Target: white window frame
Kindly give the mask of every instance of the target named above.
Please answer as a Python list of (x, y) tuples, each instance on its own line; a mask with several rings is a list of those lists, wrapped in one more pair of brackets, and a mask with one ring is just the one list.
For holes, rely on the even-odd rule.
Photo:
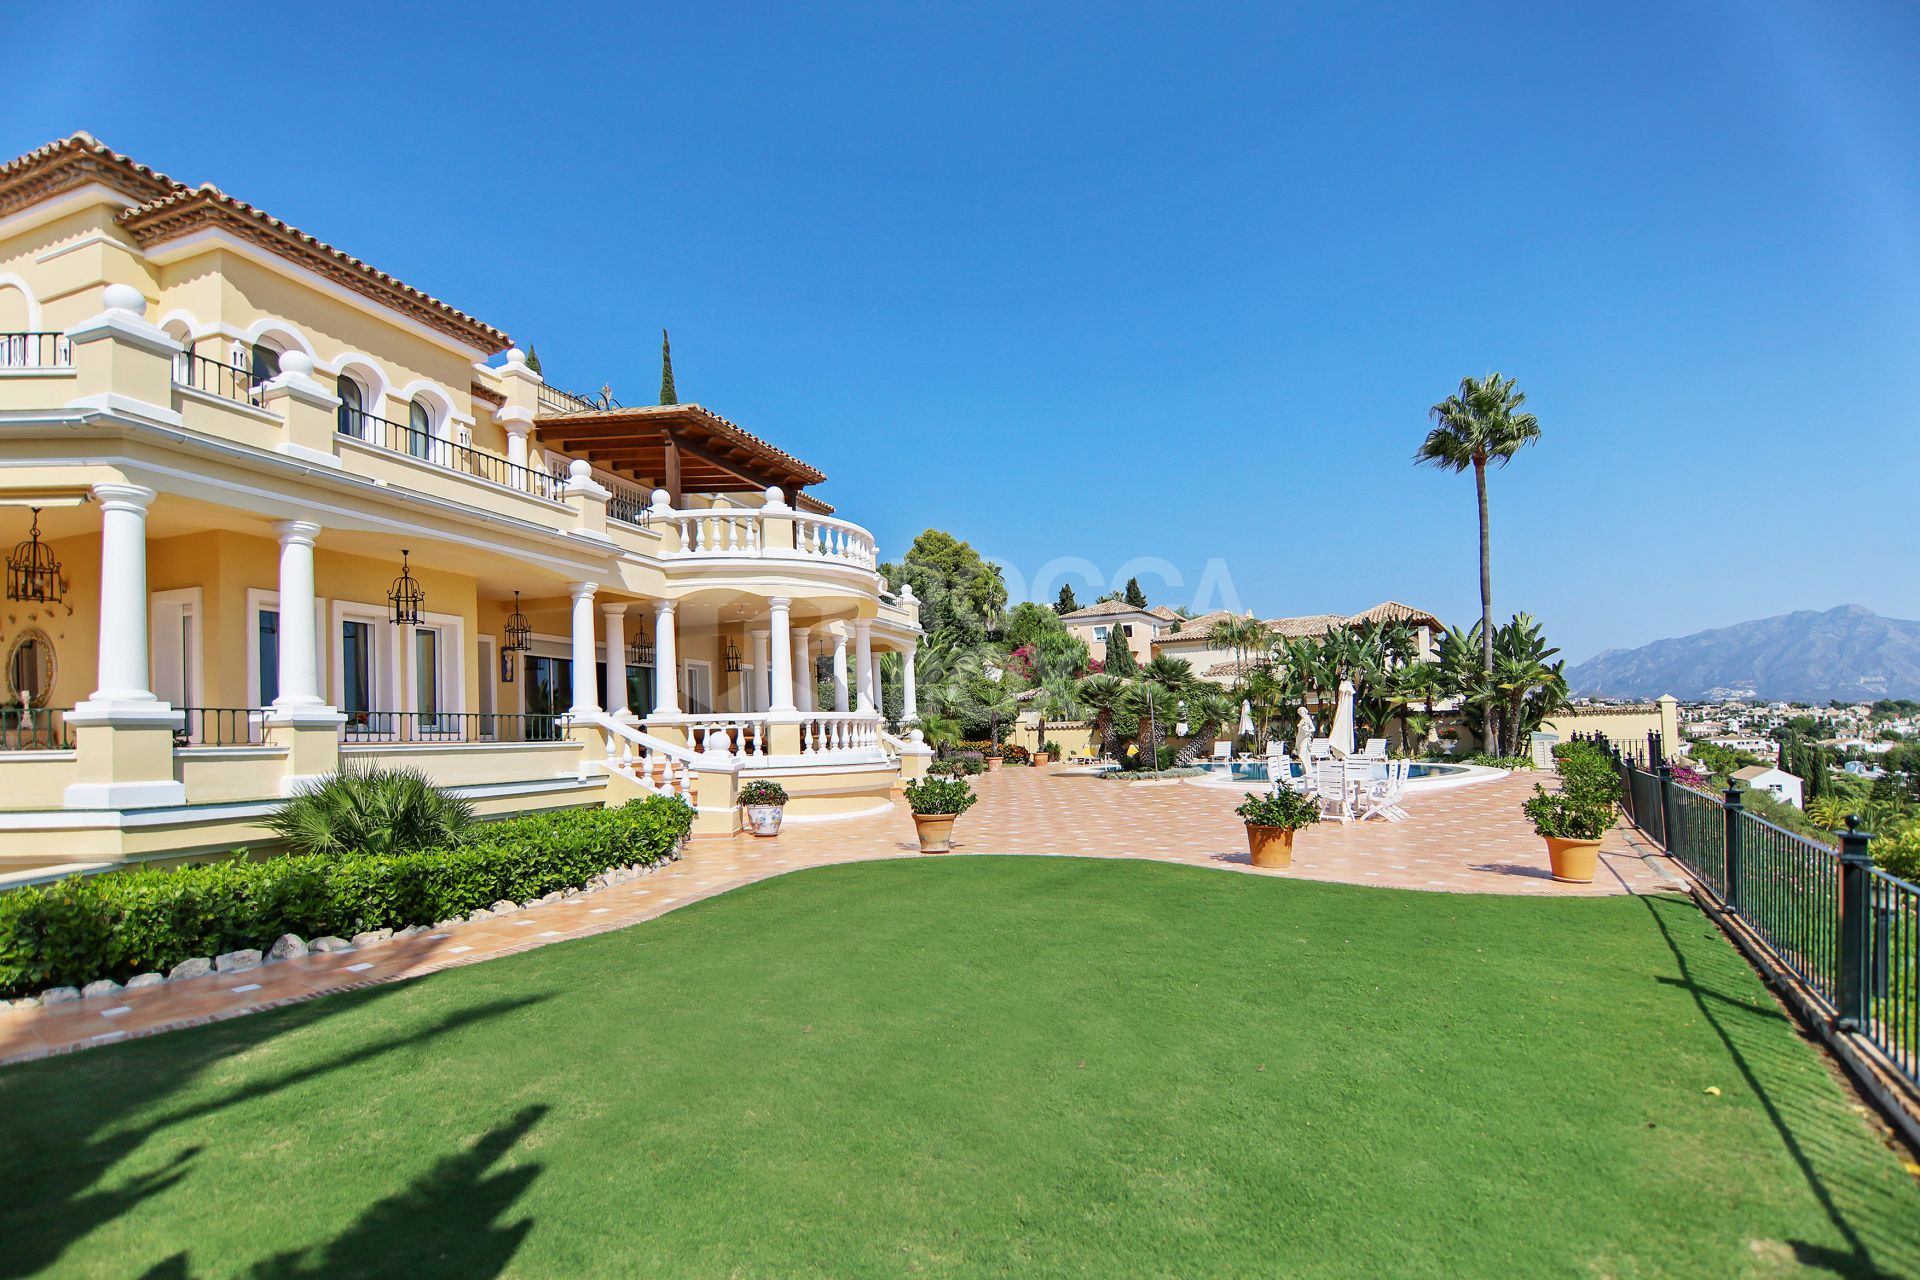
[(190, 641), (184, 654), (183, 675), (186, 686), (182, 691), (180, 706), (204, 706), (204, 650), (205, 612), (203, 606), (203, 588), (196, 587), (150, 592), (149, 615), (149, 687), (159, 685), (153, 665), (156, 648), (152, 641), (160, 632), (160, 610), (179, 605), (183, 615), (191, 619)]
[(1093, 627), (1093, 637), (1095, 640), (1103, 643), (1107, 641), (1109, 637), (1109, 628), (1104, 625), (1097, 625)]
[(374, 668), (371, 674), (372, 694), (370, 712), (394, 711), (394, 673), (397, 669), (394, 632), (400, 629), (392, 626), (386, 607), (348, 600), (333, 600), (329, 612), (331, 626), (329, 632), (331, 705), (344, 712), (344, 645), (341, 641), (344, 623), (350, 621), (371, 623), (373, 639), (368, 651)]
[(391, 628), (403, 653), (402, 661), (397, 668), (402, 674), (401, 706), (395, 709), (411, 713), (418, 710), (417, 648), (412, 633), (423, 628), (439, 634), (438, 649), (439, 686), (436, 701), (436, 714), (457, 716), (465, 713), (465, 666), (464, 621), (459, 615), (421, 612), (419, 625)]
[[(260, 694), (262, 674), (259, 649), (259, 614), (268, 610), (280, 613), (278, 591), (249, 587), (246, 592), (245, 647), (247, 658), (247, 684), (245, 705), (255, 707)], [(329, 632), (327, 626), (327, 601), (316, 596), (314, 624), (316, 637), (315, 654), (315, 688), (321, 691), (329, 687), (326, 673), (328, 669)], [(280, 643), (284, 644), (284, 629)]]

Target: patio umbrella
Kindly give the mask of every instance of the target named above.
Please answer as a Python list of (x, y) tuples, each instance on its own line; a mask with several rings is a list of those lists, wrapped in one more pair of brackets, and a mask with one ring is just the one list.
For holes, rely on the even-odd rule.
[(1343, 679), (1339, 685), (1337, 706), (1332, 724), (1329, 730), (1329, 744), (1334, 752), (1344, 757), (1354, 753), (1354, 730), (1353, 703), (1355, 688), (1350, 680)]
[(1237, 732), (1240, 736), (1250, 736), (1255, 732), (1250, 700), (1243, 700)]

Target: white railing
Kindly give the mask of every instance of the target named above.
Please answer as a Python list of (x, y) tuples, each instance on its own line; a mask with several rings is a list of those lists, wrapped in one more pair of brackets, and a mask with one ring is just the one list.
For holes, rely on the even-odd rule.
[(653, 520), (666, 522), (675, 532), (675, 545), (663, 554), (680, 558), (760, 558), (816, 561), (874, 570), (879, 562), (872, 534), (856, 524), (833, 517), (800, 514), (785, 506), (769, 509), (722, 507), (695, 509), (652, 508)]
[(622, 720), (602, 713), (591, 718), (606, 732), (606, 757), (603, 767), (610, 773), (621, 773), (643, 789), (677, 796), (691, 803), (693, 799), (692, 776), (696, 757), (688, 749), (655, 737)]
[(806, 713), (801, 722), (801, 756), (809, 758), (884, 758), (880, 736), (881, 730), (880, 719), (876, 714), (852, 712)]
[(704, 715), (684, 716), (677, 723), (684, 727), (687, 734), (689, 748), (702, 757), (717, 755), (725, 759), (744, 761), (767, 755), (767, 721), (765, 715), (736, 715)]
[(73, 365), (70, 341), (64, 333), (39, 331), (27, 332), (0, 332), (0, 370), (71, 370)]
[[(735, 765), (764, 768), (774, 763), (768, 713), (714, 713), (681, 716), (662, 721), (686, 732), (688, 744), (685, 752), (702, 767)], [(801, 713), (798, 718), (801, 759), (809, 763), (871, 763), (887, 758), (880, 739), (881, 723), (878, 714), (855, 712)], [(791, 764), (794, 757), (787, 756), (782, 763)]]

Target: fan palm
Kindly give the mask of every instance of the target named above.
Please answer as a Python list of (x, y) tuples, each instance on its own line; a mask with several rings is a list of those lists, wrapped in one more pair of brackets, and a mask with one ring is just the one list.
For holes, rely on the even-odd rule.
[(1075, 686), (1076, 697), (1085, 714), (1090, 715), (1093, 740), (1099, 747), (1102, 755), (1112, 754), (1114, 721), (1126, 692), (1127, 683), (1117, 677), (1097, 673), (1082, 678)]
[(305, 785), (263, 823), (283, 839), (291, 851), (298, 854), (374, 853), (388, 855), (448, 847), (457, 843), (475, 821), (471, 804), (434, 785), (424, 773), (416, 769), (351, 766)]
[[(1492, 372), (1486, 379), (1463, 378), (1459, 391), (1429, 410), (1435, 424), (1415, 454), (1415, 461), (1458, 473), (1472, 467), (1475, 476), (1479, 522), (1482, 673), (1490, 682), (1494, 669), (1490, 540), (1486, 473), (1489, 463), (1506, 464), (1522, 448), (1537, 442), (1542, 434), (1536, 416), (1520, 411), (1526, 398), (1513, 380)], [(1485, 741), (1494, 742), (1493, 707), (1486, 707)]]

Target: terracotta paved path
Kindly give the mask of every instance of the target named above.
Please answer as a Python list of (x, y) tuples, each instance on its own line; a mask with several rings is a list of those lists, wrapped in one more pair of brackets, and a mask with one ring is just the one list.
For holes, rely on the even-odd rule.
[[(1232, 811), (1240, 793), (1177, 782), (1126, 784), (1027, 769), (1008, 769), (976, 780), (982, 799), (958, 824), (954, 852), (1139, 858), (1177, 862), (1248, 874), (1427, 890), (1568, 896), (1655, 892), (1682, 887), (1664, 857), (1642, 855), (1618, 829), (1604, 846), (1601, 873), (1593, 886), (1559, 885), (1547, 875), (1544, 847), (1518, 811), (1533, 779), (1517, 777), (1410, 797), (1406, 823), (1322, 824), (1299, 834), (1291, 871), (1263, 871), (1249, 866), (1243, 826)], [(919, 856), (911, 818), (903, 803), (884, 815), (827, 824), (790, 825), (780, 838), (696, 839), (679, 862), (603, 891), (442, 932), (49, 1007), (0, 1010), (0, 1064), (222, 1019), (338, 991), (403, 979), (648, 921), (680, 905), (791, 870), (879, 858)]]

